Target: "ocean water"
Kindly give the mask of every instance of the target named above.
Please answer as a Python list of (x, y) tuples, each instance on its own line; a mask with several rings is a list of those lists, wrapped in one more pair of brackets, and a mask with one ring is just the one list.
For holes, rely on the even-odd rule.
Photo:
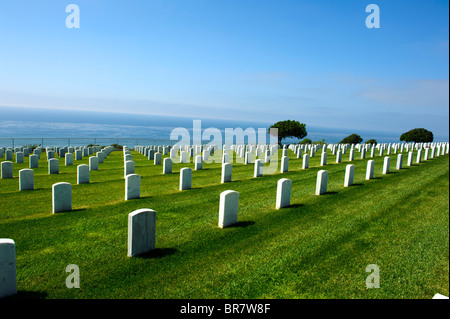
[[(14, 147), (27, 145), (56, 146), (63, 146), (70, 145), (74, 146), (91, 144), (108, 145), (115, 143), (132, 147), (136, 145), (172, 145), (178, 142), (177, 138), (171, 141), (170, 136), (173, 129), (178, 127), (187, 129), (192, 137), (193, 125), (193, 120), (201, 120), (202, 133), (206, 128), (217, 128), (221, 132), (223, 141), (225, 141), (225, 129), (230, 128), (234, 129), (239, 128), (245, 129), (252, 128), (257, 132), (259, 127), (267, 130), (272, 123), (266, 122), (257, 122), (250, 119), (246, 121), (179, 117), (175, 116), (169, 116), (134, 114), (118, 113), (77, 111), (53, 109), (42, 109), (7, 107), (0, 107), (0, 147)], [(337, 143), (345, 137), (355, 132), (350, 129), (343, 129), (316, 127), (307, 125), (308, 138), (315, 142), (324, 139), (326, 143)], [(365, 140), (373, 138), (380, 142), (399, 142), (399, 133), (367, 131), (357, 132)], [(297, 143), (299, 139), (284, 139), (282, 143)], [(202, 143), (206, 144), (211, 140), (202, 138)], [(265, 140), (269, 143), (269, 135), (266, 133)]]

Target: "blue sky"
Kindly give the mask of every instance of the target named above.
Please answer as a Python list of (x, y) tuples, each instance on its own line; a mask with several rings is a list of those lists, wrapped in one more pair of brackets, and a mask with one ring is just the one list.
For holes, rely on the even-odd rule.
[[(437, 135), (449, 138), (449, 2), (433, 0), (413, 1), (343, 0), (339, 1), (247, 0), (130, 0), (126, 1), (102, 0), (0, 0), (0, 106), (25, 107), (71, 109), (246, 120), (274, 122), (279, 120), (292, 119), (314, 126), (402, 132), (418, 127), (425, 127)], [(372, 2), (380, 7), (380, 29), (368, 29), (365, 24), (366, 16), (365, 8)], [(73, 3), (80, 7), (80, 29), (68, 29), (65, 24), (66, 6)]]

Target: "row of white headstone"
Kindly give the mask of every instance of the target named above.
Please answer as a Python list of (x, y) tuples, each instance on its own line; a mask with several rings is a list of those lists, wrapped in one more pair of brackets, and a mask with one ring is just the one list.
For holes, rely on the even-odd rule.
[[(140, 209), (128, 214), (128, 239), (127, 256), (134, 257), (147, 253), (155, 249), (156, 225), (156, 211), (149, 209)], [(0, 239), (0, 283), (0, 298), (15, 294), (17, 289), (15, 250), (15, 242), (11, 239)], [(239, 193), (228, 189), (220, 194), (218, 227), (222, 228), (238, 223)], [(70, 183), (57, 183), (52, 186), (53, 213), (72, 210), (72, 189)], [(290, 206), (292, 183), (291, 179), (283, 178), (277, 181), (276, 203), (274, 208), (279, 209)], [(317, 175), (315, 195), (321, 195), (327, 193), (328, 175), (328, 170), (319, 170)], [(140, 176), (135, 174), (127, 174), (126, 179), (126, 193), (139, 193), (136, 189), (140, 188)], [(180, 190), (190, 188), (192, 173), (191, 168), (183, 168), (180, 172)], [(354, 177), (355, 165), (347, 164), (343, 187), (352, 186)], [(366, 180), (372, 179), (374, 172), (374, 160), (367, 161)], [(383, 166), (383, 174), (389, 174), (390, 156), (385, 156)], [(396, 169), (402, 169), (403, 154), (398, 154)], [(407, 166), (412, 166), (413, 152), (409, 151)], [(421, 159), (420, 148), (415, 162), (420, 163)], [(124, 160), (126, 155), (128, 149), (124, 149)], [(258, 171), (255, 164), (255, 176)], [(225, 162), (224, 167), (231, 164)]]
[[(89, 182), (89, 171), (98, 170), (99, 163), (103, 163), (104, 159), (113, 151), (113, 147), (109, 146), (100, 151), (94, 156), (89, 157), (89, 165), (83, 164), (77, 166), (79, 184)], [(19, 189), (22, 190), (33, 189), (33, 172), (32, 168), (37, 168), (39, 156), (37, 153), (29, 156), (30, 159), (29, 164), (30, 169), (23, 169), (19, 171), (19, 185)], [(1, 179), (13, 178), (13, 163), (9, 161), (3, 161), (1, 164)], [(59, 174), (59, 160), (56, 158), (48, 158), (48, 174)], [(68, 153), (64, 155), (65, 159), (65, 165), (69, 166), (73, 165), (73, 153)]]
[[(149, 209), (140, 209), (133, 212), (128, 215), (128, 249), (127, 253), (129, 257), (134, 257), (149, 252), (155, 248), (156, 219), (156, 211)], [(226, 190), (220, 194), (219, 207), (218, 227), (223, 228), (238, 223), (239, 193), (233, 190)], [(290, 206), (292, 182), (290, 179), (282, 178), (277, 183), (276, 201), (275, 208), (280, 209)], [(317, 175), (315, 195), (321, 195), (327, 193), (328, 171), (324, 170), (320, 170)], [(344, 187), (350, 187), (353, 183), (355, 166), (349, 163), (346, 168)], [(373, 179), (374, 161), (369, 159), (367, 167), (366, 179)], [(383, 174), (387, 174), (389, 165), (389, 157), (385, 157), (384, 163)]]
[(97, 146), (87, 147), (69, 147), (65, 147), (47, 148), (45, 149), (38, 147), (34, 149), (29, 147), (20, 148), (16, 147), (13, 152), (12, 148), (0, 148), (0, 158), (6, 157), (5, 160), (9, 161), (13, 161), (13, 154), (15, 154), (16, 159), (16, 163), (23, 163), (24, 157), (28, 157), (33, 155), (37, 155), (39, 160), (42, 152), (45, 152), (47, 156), (47, 160), (55, 158), (55, 154), (59, 154), (60, 158), (64, 158), (66, 154), (71, 154), (73, 159), (75, 155), (76, 160), (80, 160), (84, 157), (91, 155), (101, 150), (101, 147)]

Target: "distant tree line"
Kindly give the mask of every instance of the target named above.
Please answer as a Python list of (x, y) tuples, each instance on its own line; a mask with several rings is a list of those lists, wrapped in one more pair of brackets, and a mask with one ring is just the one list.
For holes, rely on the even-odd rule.
[[(281, 144), (281, 141), (286, 138), (294, 138), (303, 139), (298, 144), (324, 144), (325, 140), (313, 142), (310, 138), (305, 138), (307, 135), (306, 124), (300, 122), (295, 120), (285, 120), (283, 121), (279, 121), (269, 127), (268, 132), (269, 134), (272, 127), (278, 129), (278, 144)], [(417, 128), (404, 133), (400, 137), (400, 141), (409, 142), (433, 142), (433, 133), (423, 128)], [(339, 143), (346, 144), (357, 144), (362, 143), (363, 139), (360, 135), (354, 133), (342, 139)], [(367, 144), (377, 144), (376, 139), (370, 139), (365, 142)]]

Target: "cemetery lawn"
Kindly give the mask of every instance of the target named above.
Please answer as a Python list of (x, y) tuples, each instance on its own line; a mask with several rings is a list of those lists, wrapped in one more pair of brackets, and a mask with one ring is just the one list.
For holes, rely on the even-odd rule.
[[(67, 167), (60, 158), (60, 175), (48, 175), (45, 153), (41, 155), (38, 168), (34, 169), (35, 190), (18, 192), (18, 169), (28, 168), (28, 157), (23, 165), (14, 163), (14, 179), (0, 179), (0, 237), (15, 240), (18, 294), (11, 298), (240, 298), (431, 298), (437, 293), (449, 296), (449, 156), (445, 155), (417, 164), (406, 166), (407, 152), (404, 153), (403, 169), (397, 171), (395, 167), (397, 156), (391, 154), (390, 174), (382, 175), (383, 158), (376, 155), (374, 180), (365, 180), (366, 166), (371, 154), (361, 161), (359, 152), (355, 152), (355, 185), (343, 188), (345, 167), (348, 163), (348, 152), (342, 156), (343, 163), (336, 164), (334, 155), (328, 152), (328, 165), (320, 167), (320, 152), (310, 159), (310, 169), (301, 170), (301, 161), (289, 150), (289, 172), (253, 178), (253, 165), (233, 164), (233, 182), (220, 184), (221, 164), (204, 164), (204, 170), (193, 172), (192, 189), (179, 192), (179, 169), (195, 164), (173, 164), (173, 174), (162, 175), (162, 165), (156, 166), (139, 153), (132, 151), (137, 174), (141, 175), (141, 199), (124, 201), (123, 154), (115, 150), (99, 166), (99, 171), (91, 171), (90, 184), (76, 185), (76, 165), (89, 163), (87, 157)], [(127, 257), (127, 215), (140, 207), (157, 211), (156, 248), (152, 253), (136, 258)], [(230, 189), (240, 192), (238, 224), (223, 229), (217, 228), (220, 193)], [(73, 211), (52, 215), (52, 184), (65, 181), (73, 184)], [(281, 178), (292, 179), (291, 207), (275, 210), (277, 181)], [(80, 289), (66, 288), (66, 267), (74, 263), (80, 268)], [(380, 271), (380, 289), (366, 289), (366, 266), (376, 264)], [(321, 196), (314, 195), (317, 173), (321, 168), (329, 171), (328, 192)]]

